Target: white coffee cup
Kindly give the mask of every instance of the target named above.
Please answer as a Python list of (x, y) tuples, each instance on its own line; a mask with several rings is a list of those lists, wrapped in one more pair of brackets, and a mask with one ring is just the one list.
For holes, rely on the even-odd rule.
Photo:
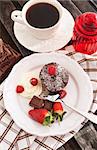
[[(27, 26), (31, 31), (33, 35), (34, 36), (39, 39), (47, 39), (53, 36), (57, 30), (60, 24), (62, 17), (63, 12), (63, 8), (61, 4), (56, 0), (31, 0), (27, 2), (23, 7), (22, 11), (16, 10), (11, 13), (11, 18), (12, 20), (21, 24), (23, 24)], [(38, 3), (46, 3), (50, 4), (56, 8), (58, 10), (59, 14), (59, 18), (57, 22), (53, 26), (46, 28), (41, 28), (35, 27), (29, 24), (26, 17), (26, 14), (29, 8), (34, 5)], [(36, 15), (35, 17), (37, 17)]]

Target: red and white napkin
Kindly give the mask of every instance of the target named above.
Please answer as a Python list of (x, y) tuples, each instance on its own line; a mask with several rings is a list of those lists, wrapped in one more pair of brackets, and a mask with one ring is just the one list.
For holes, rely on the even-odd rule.
[[(71, 131), (65, 135), (59, 136), (41, 137), (37, 137), (33, 135), (27, 133), (18, 127), (13, 120), (10, 115), (7, 111), (4, 106), (3, 95), (3, 84), (1, 84), (0, 87), (0, 150), (55, 150), (64, 144), (78, 132), (83, 126), (87, 121), (87, 119), (78, 126), (75, 130)], [(91, 111), (94, 113), (97, 109), (97, 59), (96, 55), (91, 57), (88, 56), (74, 51), (73, 47), (71, 46), (66, 47), (66, 48), (59, 51), (57, 51), (65, 54), (63, 55), (66, 55), (70, 57), (79, 63), (80, 65), (89, 76), (92, 84), (93, 86), (93, 105), (92, 103)]]

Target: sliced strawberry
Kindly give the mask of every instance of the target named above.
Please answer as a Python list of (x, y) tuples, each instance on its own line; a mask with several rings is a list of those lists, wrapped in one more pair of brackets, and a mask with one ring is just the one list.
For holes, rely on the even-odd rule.
[(17, 93), (22, 93), (24, 91), (24, 87), (21, 85), (17, 85), (16, 90)]
[(49, 65), (48, 68), (48, 74), (51, 75), (56, 75), (56, 67), (53, 65)]
[(64, 98), (67, 94), (68, 93), (64, 90), (60, 90), (59, 93), (59, 97), (60, 99)]
[(38, 83), (38, 79), (34, 78), (33, 77), (30, 81), (30, 83), (34, 86), (36, 86)]
[(31, 110), (27, 113), (29, 114), (31, 118), (40, 123), (47, 126), (48, 125), (50, 125), (53, 121), (53, 116), (52, 115), (48, 110), (44, 109), (33, 109), (35, 110)]
[(63, 107), (61, 103), (62, 102), (54, 102), (53, 107), (53, 111), (56, 112), (63, 112)]
[(66, 112), (64, 112), (63, 107), (61, 103), (62, 102), (54, 102), (53, 107), (53, 114), (56, 118), (56, 120), (57, 118), (59, 122), (63, 120), (63, 117)]

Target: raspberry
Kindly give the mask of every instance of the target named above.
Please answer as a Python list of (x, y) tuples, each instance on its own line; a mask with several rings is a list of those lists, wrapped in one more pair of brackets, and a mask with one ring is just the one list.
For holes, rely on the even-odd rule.
[(22, 93), (24, 91), (24, 87), (21, 85), (17, 85), (16, 90), (17, 93)]
[(38, 80), (36, 78), (32, 78), (30, 81), (30, 83), (34, 86), (36, 86), (38, 84)]
[(61, 99), (65, 97), (67, 93), (65, 90), (60, 90), (59, 93), (60, 96), (58, 97)]
[(49, 75), (56, 75), (56, 67), (54, 65), (50, 65), (49, 67), (48, 65), (48, 71)]

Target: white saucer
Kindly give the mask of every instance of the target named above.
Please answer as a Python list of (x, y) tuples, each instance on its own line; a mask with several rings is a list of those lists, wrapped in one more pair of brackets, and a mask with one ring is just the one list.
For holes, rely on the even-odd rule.
[(68, 10), (64, 8), (63, 9), (63, 16), (62, 21), (58, 30), (52, 38), (45, 40), (40, 40), (35, 38), (29, 29), (26, 25), (20, 24), (16, 22), (14, 24), (14, 33), (16, 38), (19, 42), (22, 45), (28, 49), (32, 51), (39, 52), (48, 52), (57, 50), (65, 46), (71, 39), (73, 33), (74, 21), (73, 17), (72, 16)]

